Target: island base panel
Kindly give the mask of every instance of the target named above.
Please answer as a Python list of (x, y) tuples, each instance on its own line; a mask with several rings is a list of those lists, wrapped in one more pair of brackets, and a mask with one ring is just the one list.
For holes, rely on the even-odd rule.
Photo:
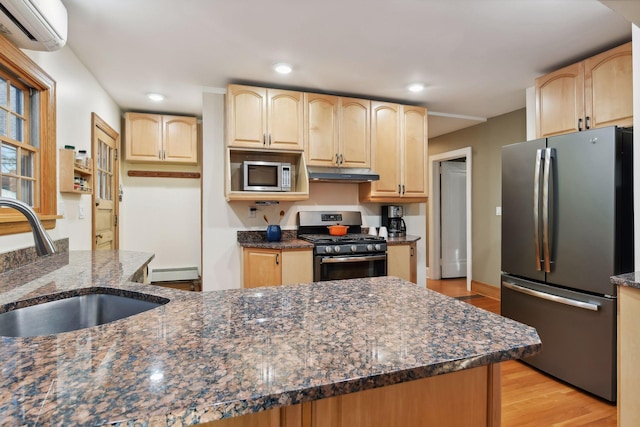
[(395, 427), (457, 426), (472, 427), (477, 426), (500, 427), (500, 365), (494, 364), (398, 384), (319, 400), (291, 406), (204, 424), (207, 427)]

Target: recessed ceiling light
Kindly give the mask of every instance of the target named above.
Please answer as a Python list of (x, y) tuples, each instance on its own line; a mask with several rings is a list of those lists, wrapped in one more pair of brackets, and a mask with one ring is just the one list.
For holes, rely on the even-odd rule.
[(292, 66), (288, 64), (284, 63), (279, 63), (275, 65), (274, 66), (274, 70), (279, 73), (282, 74), (287, 74), (291, 73), (292, 69)]
[(415, 83), (408, 86), (408, 90), (412, 92), (420, 92), (424, 90), (424, 85), (420, 83)]
[(164, 95), (156, 93), (150, 93), (147, 95), (149, 99), (155, 102), (159, 102), (164, 100)]

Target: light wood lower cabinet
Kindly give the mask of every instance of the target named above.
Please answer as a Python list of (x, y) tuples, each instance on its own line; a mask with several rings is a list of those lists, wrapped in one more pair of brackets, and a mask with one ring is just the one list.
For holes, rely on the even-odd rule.
[(277, 249), (243, 248), (243, 287), (248, 288), (300, 283), (309, 283), (313, 281), (313, 256), (312, 249)]
[(634, 427), (640, 425), (640, 406), (638, 402), (640, 398), (640, 336), (637, 331), (640, 324), (640, 289), (623, 286), (618, 286), (618, 366), (617, 378), (618, 390), (617, 403), (618, 415), (618, 427)]
[(410, 282), (417, 283), (417, 257), (416, 250), (417, 246), (415, 242), (404, 245), (389, 245), (387, 248), (387, 275), (399, 277)]
[(496, 427), (500, 426), (500, 365), (488, 365), (479, 367), (379, 388), (314, 401), (288, 407), (269, 410), (263, 412), (225, 420), (206, 423), (207, 427), (397, 427), (403, 426), (420, 427), (435, 426)]

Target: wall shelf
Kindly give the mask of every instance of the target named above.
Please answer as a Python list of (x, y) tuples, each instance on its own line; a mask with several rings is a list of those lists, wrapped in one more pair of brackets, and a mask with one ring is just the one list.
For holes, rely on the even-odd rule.
[[(80, 165), (75, 162), (75, 154), (74, 150), (66, 149), (59, 149), (60, 175), (60, 192), (63, 193), (88, 194), (92, 194), (93, 176), (92, 168)], [(83, 187), (74, 181), (78, 178), (85, 181), (85, 186)]]

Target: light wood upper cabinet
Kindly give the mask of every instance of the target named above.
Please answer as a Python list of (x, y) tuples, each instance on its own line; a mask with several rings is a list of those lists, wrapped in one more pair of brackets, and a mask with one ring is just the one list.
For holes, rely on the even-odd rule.
[(337, 166), (339, 151), (338, 137), (339, 137), (338, 115), (339, 97), (335, 96), (310, 93), (305, 93), (304, 97), (305, 109), (305, 133), (306, 145), (305, 150), (306, 162), (308, 166)]
[(368, 168), (370, 164), (370, 101), (361, 99), (340, 97), (328, 95), (305, 93), (305, 129), (306, 145), (305, 150), (307, 165), (312, 166), (345, 167)]
[(129, 112), (125, 114), (125, 159), (131, 162), (140, 163), (198, 164), (197, 138), (197, 122), (195, 117), (161, 115)]
[(370, 112), (371, 101), (362, 99), (340, 97), (339, 118), (340, 166), (360, 168), (366, 168), (370, 167)]
[(633, 126), (633, 88), (632, 65), (632, 47), (631, 42), (590, 58), (585, 61), (585, 102), (586, 126), (596, 128), (614, 125), (621, 126)]
[(288, 249), (283, 250), (277, 249), (249, 248), (243, 248), (243, 287), (250, 288), (264, 286), (272, 286), (286, 284), (305, 283), (309, 283), (313, 281), (313, 254), (312, 249)]
[(376, 101), (372, 102), (371, 127), (372, 167), (374, 171), (380, 175), (380, 180), (371, 183), (371, 196), (388, 197), (399, 197), (401, 193), (401, 158), (400, 135), (400, 105)]
[(229, 85), (227, 91), (227, 136), (228, 146), (261, 149), (303, 150), (303, 93), (300, 92), (238, 85)]
[(622, 126), (631, 126), (633, 117), (632, 100), (632, 57), (631, 42), (580, 62), (560, 69), (536, 79), (536, 118), (537, 134), (539, 138), (613, 125)]
[(380, 175), (380, 180), (370, 183), (364, 183), (360, 185), (360, 201), (380, 202), (411, 201), (420, 202), (425, 201), (428, 195), (426, 167), (427, 153), (427, 112), (425, 108), (372, 101), (371, 128), (371, 168)]
[(428, 162), (427, 155), (427, 112), (425, 108), (409, 106), (402, 106), (401, 138), (402, 160), (402, 171), (403, 175), (402, 182), (402, 197), (409, 197), (426, 198), (428, 195), (427, 178), (427, 166)]

